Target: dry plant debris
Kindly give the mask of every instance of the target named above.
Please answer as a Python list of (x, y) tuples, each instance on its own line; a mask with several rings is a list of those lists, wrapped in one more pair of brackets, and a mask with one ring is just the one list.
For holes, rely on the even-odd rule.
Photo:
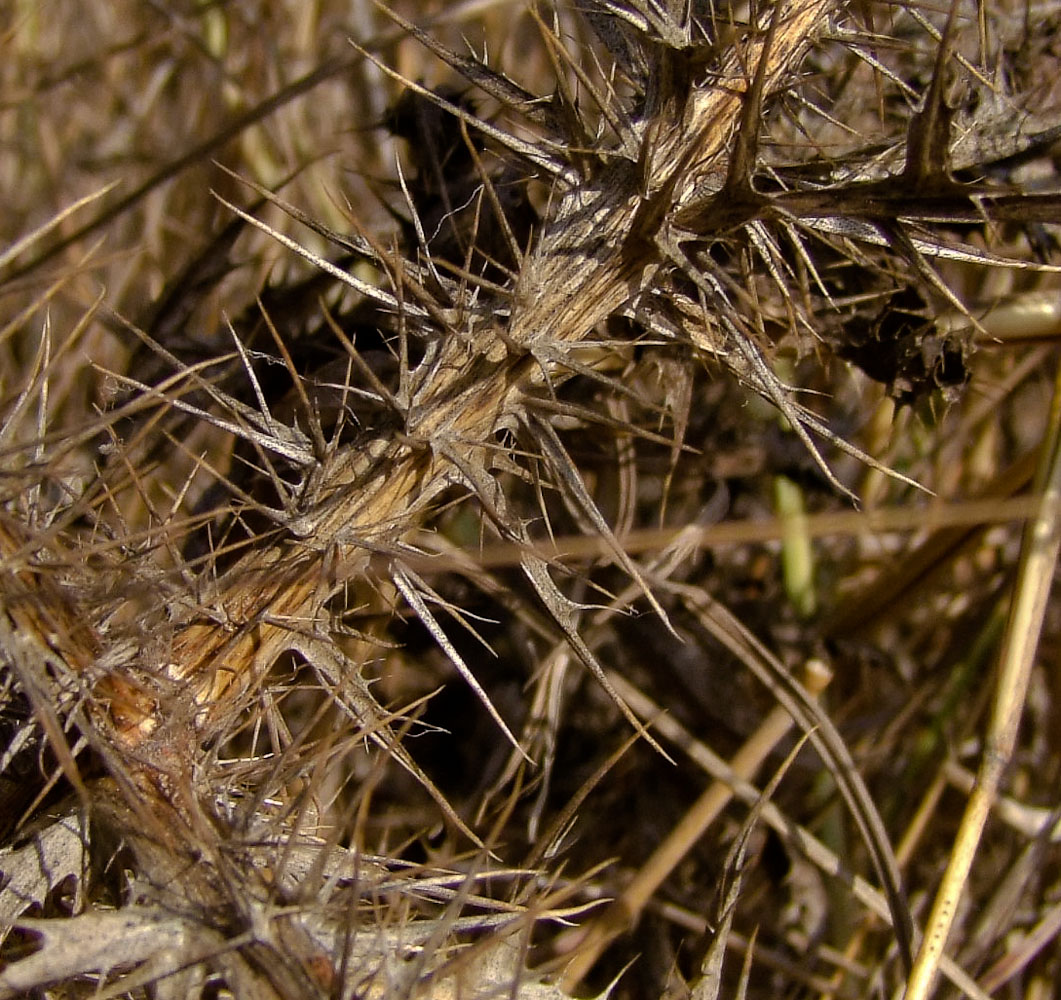
[(1058, 610), (1049, 593), (1057, 556), (1055, 338), (1061, 330), (1059, 8), (1052, 3), (622, 0), (527, 2), (17, 2), (3, 36), (0, 472), (0, 997), (609, 997), (1051, 995), (1058, 976)]

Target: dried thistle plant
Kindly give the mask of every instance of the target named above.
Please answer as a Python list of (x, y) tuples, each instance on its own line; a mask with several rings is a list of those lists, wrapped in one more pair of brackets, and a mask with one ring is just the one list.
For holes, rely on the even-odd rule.
[[(1052, 335), (1057, 196), (1028, 179), (1060, 134), (1047, 75), (1052, 41), (1019, 10), (797, 0), (763, 4), (589, 0), (475, 11), (357, 5), (350, 24), (330, 6), (207, 5), (182, 14), (131, 4), (128, 37), (100, 12), (96, 50), (61, 73), (43, 72), (50, 31), (25, 10), (10, 43), (23, 65), (24, 105), (42, 133), (90, 149), (60, 212), (19, 218), (1, 265), (5, 290), (0, 603), (4, 752), (0, 762), (0, 997), (71, 990), (107, 996), (542, 996), (614, 992), (708, 996), (806, 989), (845, 996), (904, 983), (919, 942), (903, 882), (931, 888), (937, 868), (905, 873), (910, 852), (894, 848), (926, 783), (910, 753), (892, 774), (873, 756), (849, 671), (827, 712), (791, 668), (814, 655), (854, 664), (874, 645), (866, 594), (915, 591), (918, 550), (891, 569), (841, 544), (831, 551), (834, 585), (796, 598), (807, 504), (824, 514), (890, 496), (908, 507), (983, 485), (948, 478), (945, 433), (928, 445), (932, 408), (947, 402), (968, 434), (962, 391), (1008, 318), (1036, 336)], [(926, 705), (948, 704), (942, 674), (961, 643), (962, 616), (1000, 599), (997, 579), (954, 599), (970, 571), (952, 529), (928, 542), (951, 577), (924, 607), (891, 618), (890, 671), (867, 665), (890, 712), (882, 739), (901, 741), (903, 664), (929, 650), (940, 670), (922, 692)], [(59, 121), (51, 96), (85, 73), (119, 93), (129, 53), (155, 67), (154, 83), (98, 121)], [(776, 486), (788, 589), (755, 564), (747, 546), (705, 550), (711, 525), (768, 513)], [(751, 945), (734, 928), (761, 922), (770, 880), (744, 871), (751, 849), (805, 877), (794, 904), (823, 911), (805, 926), (774, 919)], [(130, 149), (161, 158), (143, 175), (130, 163), (121, 191), (100, 184), (108, 129), (144, 121)], [(922, 409), (925, 430), (854, 444), (865, 400)], [(976, 995), (975, 973), (1005, 938), (1002, 923), (963, 939), (964, 955), (937, 961), (950, 982)], [(690, 838), (679, 837), (687, 753), (718, 782)], [(763, 798), (755, 771), (783, 743), (792, 720), (812, 744)], [(676, 845), (644, 900), (623, 894), (622, 866), (638, 866), (660, 842)], [(754, 809), (740, 832), (703, 833), (732, 796)], [(978, 369), (1019, 389), (1035, 368), (1001, 362)], [(802, 795), (833, 811), (831, 839), (798, 804)], [(357, 123), (335, 139), (325, 114), (340, 109)], [(26, 171), (25, 188), (45, 201), (47, 170)], [(1028, 480), (1028, 461), (992, 493), (1007, 496)], [(666, 907), (624, 938), (650, 897)], [(1043, 424), (1023, 419), (1009, 432), (1033, 441)], [(847, 973), (829, 965), (828, 947), (848, 949)], [(221, 100), (214, 107), (196, 75), (205, 67)], [(819, 967), (785, 961), (802, 943)], [(641, 950), (649, 954), (617, 985), (613, 977)], [(744, 942), (744, 972), (722, 958)]]

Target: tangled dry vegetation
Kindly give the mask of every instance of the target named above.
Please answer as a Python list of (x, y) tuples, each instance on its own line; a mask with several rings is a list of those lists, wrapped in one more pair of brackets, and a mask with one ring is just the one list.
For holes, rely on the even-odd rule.
[(0, 327), (0, 997), (677, 997), (1052, 996), (1060, 971), (1058, 611), (1048, 597), (1057, 549), (1057, 408), (1050, 404), (1061, 309), (1057, 271), (1060, 7), (1036, 2), (622, 0), (441, 2), (31, 0), (14, 4), (2, 35)]

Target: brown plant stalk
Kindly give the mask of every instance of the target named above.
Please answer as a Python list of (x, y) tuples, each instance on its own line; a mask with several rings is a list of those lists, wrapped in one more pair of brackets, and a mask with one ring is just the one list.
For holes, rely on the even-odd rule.
[[(528, 389), (563, 376), (557, 358), (570, 351), (602, 321), (650, 286), (666, 260), (647, 232), (631, 240), (633, 227), (648, 199), (660, 227), (712, 180), (726, 175), (726, 155), (741, 117), (750, 68), (759, 65), (764, 39), (752, 37), (734, 43), (719, 82), (687, 93), (687, 100), (668, 105), (653, 124), (641, 164), (620, 160), (593, 177), (560, 179), (552, 201), (554, 209), (516, 279), (506, 323), (489, 308), (464, 320), (456, 314), (444, 317), (451, 327), (429, 372), (416, 372), (401, 437), (368, 439), (330, 458), (315, 472), (313, 485), (289, 526), (293, 536), (251, 550), (199, 599), (212, 621), (195, 608), (176, 629), (165, 671), (195, 692), (195, 701), (204, 708), (218, 705), (230, 687), (244, 685), (292, 644), (292, 629), (310, 631), (322, 626), (320, 610), (337, 588), (366, 575), (374, 552), (388, 552), (416, 527), (435, 497), (468, 467), (478, 466), (494, 433), (521, 410)], [(784, 6), (765, 66), (765, 91), (786, 75), (838, 5), (832, 0), (799, 0)], [(166, 708), (112, 701), (112, 710), (124, 719), (143, 713), (134, 726), (122, 725), (132, 742), (153, 732)]]

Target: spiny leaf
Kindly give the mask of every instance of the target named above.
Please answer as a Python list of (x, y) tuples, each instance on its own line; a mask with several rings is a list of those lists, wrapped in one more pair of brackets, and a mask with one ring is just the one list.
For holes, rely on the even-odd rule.
[(917, 190), (946, 187), (953, 183), (950, 176), (950, 134), (953, 113), (946, 100), (946, 74), (955, 41), (956, 18), (961, 0), (952, 0), (940, 42), (931, 81), (923, 100), (923, 107), (912, 116), (908, 130), (906, 161), (902, 176)]
[(475, 676), (451, 642), (426, 603), (425, 594), (430, 594), (430, 588), (410, 570), (396, 567), (392, 579), (417, 616), (478, 698), (513, 747), (522, 752), (519, 742), (497, 710)]

